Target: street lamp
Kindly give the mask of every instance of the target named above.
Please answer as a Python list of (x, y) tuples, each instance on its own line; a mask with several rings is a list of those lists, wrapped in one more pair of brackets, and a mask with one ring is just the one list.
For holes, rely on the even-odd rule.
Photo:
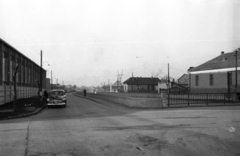
[[(168, 76), (167, 81), (168, 93), (170, 93), (170, 75), (169, 62), (168, 65)], [(170, 58), (168, 57), (167, 57), (168, 59)]]
[(49, 66), (51, 65), (46, 61), (42, 62), (45, 63), (47, 63), (48, 67)]

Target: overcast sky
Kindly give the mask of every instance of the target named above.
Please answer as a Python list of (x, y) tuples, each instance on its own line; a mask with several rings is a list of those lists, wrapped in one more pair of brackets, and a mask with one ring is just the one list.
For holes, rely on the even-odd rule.
[(133, 75), (140, 77), (150, 77), (162, 70), (160, 77), (167, 75), (167, 64), (170, 63), (170, 76), (177, 79), (185, 73), (190, 66), (197, 66), (219, 55), (221, 51), (230, 52), (240, 47), (240, 1), (236, 0), (0, 0), (0, 37), (39, 65), (40, 63), (40, 51), (43, 50), (43, 62), (47, 61), (50, 65), (43, 63), (43, 67), (47, 70), (48, 78), (52, 70), (55, 83), (57, 77), (59, 82), (66, 84), (74, 84), (81, 86), (99, 85), (102, 83), (108, 84), (108, 80), (113, 84), (117, 79), (117, 74), (123, 72), (122, 82)]

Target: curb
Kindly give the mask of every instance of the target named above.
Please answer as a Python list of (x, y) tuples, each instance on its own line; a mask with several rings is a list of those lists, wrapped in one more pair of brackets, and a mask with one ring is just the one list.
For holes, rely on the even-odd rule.
[(41, 110), (42, 112), (42, 108), (43, 110), (46, 106), (46, 103), (45, 105), (39, 108), (33, 112), (29, 113), (21, 114), (14, 116), (12, 116), (5, 118), (0, 119), (1, 120), (15, 119), (18, 118), (26, 117), (34, 115), (40, 112)]

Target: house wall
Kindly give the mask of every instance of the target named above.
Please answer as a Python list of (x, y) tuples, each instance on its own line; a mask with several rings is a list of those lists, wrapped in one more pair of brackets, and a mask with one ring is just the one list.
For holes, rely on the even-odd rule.
[(158, 85), (129, 85), (125, 88), (129, 89), (125, 92), (146, 92), (153, 91), (157, 91), (158, 87)]
[(126, 84), (123, 85), (124, 89), (124, 92), (128, 92), (128, 85)]
[[(191, 84), (190, 91), (193, 93), (226, 93), (228, 92), (228, 77), (227, 72), (218, 72), (220, 73), (209, 73), (195, 74), (191, 74), (191, 81), (190, 86)], [(232, 80), (231, 78), (232, 83), (229, 87), (230, 87), (230, 92), (235, 92), (235, 73), (236, 72), (232, 71)], [(212, 74), (213, 76), (213, 85), (210, 85), (210, 75)], [(197, 87), (196, 83), (196, 76), (200, 77), (199, 78), (199, 83)], [(238, 73), (238, 84), (240, 84), (240, 73)]]

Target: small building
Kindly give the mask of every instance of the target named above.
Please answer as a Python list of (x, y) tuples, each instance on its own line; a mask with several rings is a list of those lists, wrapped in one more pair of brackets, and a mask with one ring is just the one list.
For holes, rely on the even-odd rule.
[(130, 77), (130, 78), (123, 82), (124, 88), (124, 92), (157, 92), (158, 90), (158, 83), (162, 81), (158, 78), (148, 77)]
[(116, 92), (123, 92), (124, 88), (124, 86), (118, 79), (113, 85), (112, 83), (111, 90), (111, 91)]
[(158, 93), (162, 93), (160, 92), (164, 91), (168, 89), (168, 85), (167, 82), (159, 82), (158, 85)]
[(46, 91), (48, 91), (48, 93), (51, 89), (50, 79), (48, 78), (46, 78)]
[(189, 70), (190, 76), (190, 91), (193, 93), (231, 93), (240, 92), (239, 88), (240, 80), (239, 71), (240, 61), (238, 52), (231, 52), (227, 53), (221, 52), (222, 53), (218, 56), (194, 68)]
[(177, 83), (183, 86), (188, 87), (189, 87), (189, 81), (190, 83), (189, 79), (190, 80), (189, 78), (189, 74), (183, 74), (177, 81)]

